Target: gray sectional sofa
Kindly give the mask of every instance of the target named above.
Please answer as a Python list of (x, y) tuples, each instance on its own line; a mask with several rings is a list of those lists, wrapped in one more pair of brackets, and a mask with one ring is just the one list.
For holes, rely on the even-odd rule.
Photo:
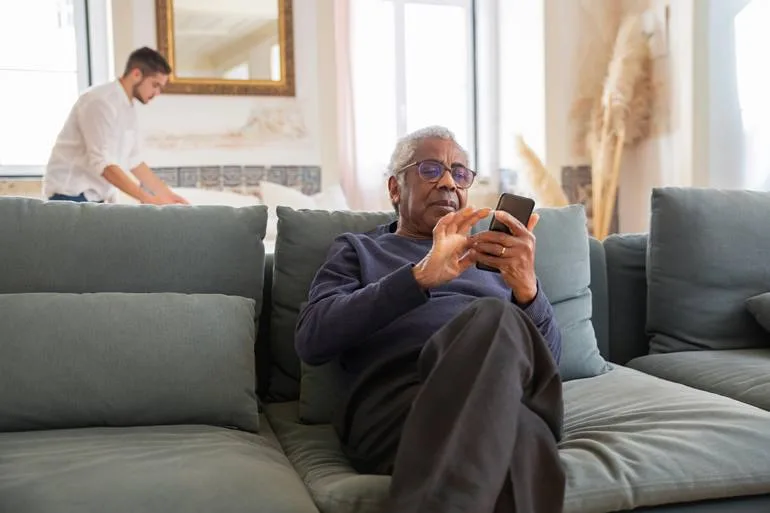
[[(375, 512), (387, 490), (388, 477), (359, 475), (347, 464), (328, 421), (341, 390), (334, 365), (302, 366), (293, 350), (293, 326), (309, 285), (334, 235), (346, 231), (363, 231), (391, 219), (390, 214), (279, 210), (275, 254), (264, 254), (266, 207), (167, 207), (47, 203), (31, 199), (1, 198), (0, 211), (0, 513), (62, 512)], [(543, 209), (537, 229), (537, 273), (555, 308), (565, 346), (560, 369), (564, 378), (565, 435), (560, 448), (568, 478), (565, 513), (597, 513), (615, 511), (696, 512), (770, 512), (770, 336), (762, 324), (769, 314), (762, 293), (770, 291), (770, 232), (762, 226), (770, 213), (769, 194), (682, 189), (655, 190), (650, 234), (612, 236), (602, 243), (587, 237), (583, 208)], [(718, 215), (712, 211), (715, 202), (725, 209)]]

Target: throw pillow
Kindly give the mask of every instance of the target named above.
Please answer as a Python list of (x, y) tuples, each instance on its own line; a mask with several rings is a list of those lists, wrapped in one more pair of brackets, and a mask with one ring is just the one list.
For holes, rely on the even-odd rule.
[(257, 432), (259, 416), (255, 390), (255, 300), (218, 294), (194, 294), (156, 293), (152, 294), (104, 293), (82, 294), (32, 293), (0, 295), (0, 431), (16, 431), (107, 426), (143, 426), (167, 424), (206, 424)]
[(693, 350), (722, 350), (767, 347), (767, 335), (751, 316), (745, 305), (745, 299), (766, 292), (770, 283), (770, 260), (766, 257), (770, 246), (770, 234), (764, 221), (770, 217), (770, 193), (751, 191), (686, 188), (656, 188), (652, 195), (652, 212), (648, 251), (648, 301), (647, 330), (652, 337), (650, 344), (651, 354)]
[(756, 320), (766, 331), (770, 332), (770, 292), (766, 292), (752, 297), (746, 300), (746, 305), (749, 312), (753, 315)]

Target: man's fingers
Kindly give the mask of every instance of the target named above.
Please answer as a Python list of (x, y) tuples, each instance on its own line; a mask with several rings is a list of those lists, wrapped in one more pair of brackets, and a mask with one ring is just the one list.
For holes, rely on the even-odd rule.
[(526, 234), (528, 230), (522, 223), (507, 212), (500, 210), (496, 210), (495, 215), (496, 219), (508, 227), (511, 231), (514, 236), (521, 236)]
[(475, 209), (471, 208), (471, 212), (460, 219), (458, 219), (458, 233), (465, 233), (469, 232), (472, 227), (477, 223), (486, 217), (492, 212), (490, 208)]
[(475, 258), (476, 261), (489, 266), (500, 269), (506, 262), (506, 259), (488, 254), (477, 252)]
[(530, 218), (528, 223), (527, 228), (530, 232), (534, 231), (534, 229), (538, 223), (540, 218), (539, 214), (535, 213), (533, 213)]

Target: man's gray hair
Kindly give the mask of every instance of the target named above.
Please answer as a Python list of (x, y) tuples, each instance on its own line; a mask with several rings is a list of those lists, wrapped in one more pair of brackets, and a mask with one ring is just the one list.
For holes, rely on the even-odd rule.
[(442, 139), (454, 142), (463, 153), (467, 161), (468, 158), (467, 151), (457, 142), (453, 133), (449, 129), (442, 126), (429, 126), (410, 133), (399, 139), (392, 154), (387, 173), (390, 176), (396, 176), (399, 170), (412, 162), (417, 148), (422, 141), (429, 139)]

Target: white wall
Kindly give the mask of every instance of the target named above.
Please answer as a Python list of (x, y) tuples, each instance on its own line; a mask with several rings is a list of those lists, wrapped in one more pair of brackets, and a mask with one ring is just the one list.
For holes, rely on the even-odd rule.
[[(152, 166), (217, 165), (321, 165), (319, 106), (318, 27), (315, 17), (317, 1), (313, 0), (294, 0), (294, 49), (296, 76), (296, 97), (241, 96), (203, 96), (164, 94), (140, 109), (140, 121), (145, 142), (145, 157)], [(120, 73), (130, 51), (141, 46), (156, 47), (155, 0), (113, 0), (113, 25), (116, 71)], [(266, 119), (265, 123), (251, 130), (269, 131), (268, 136), (233, 137), (246, 125), (251, 115)], [(305, 135), (292, 135), (292, 130), (283, 130), (290, 135), (281, 135), (282, 126), (305, 126)], [(325, 169), (323, 181), (332, 183), (336, 177), (327, 175)]]

